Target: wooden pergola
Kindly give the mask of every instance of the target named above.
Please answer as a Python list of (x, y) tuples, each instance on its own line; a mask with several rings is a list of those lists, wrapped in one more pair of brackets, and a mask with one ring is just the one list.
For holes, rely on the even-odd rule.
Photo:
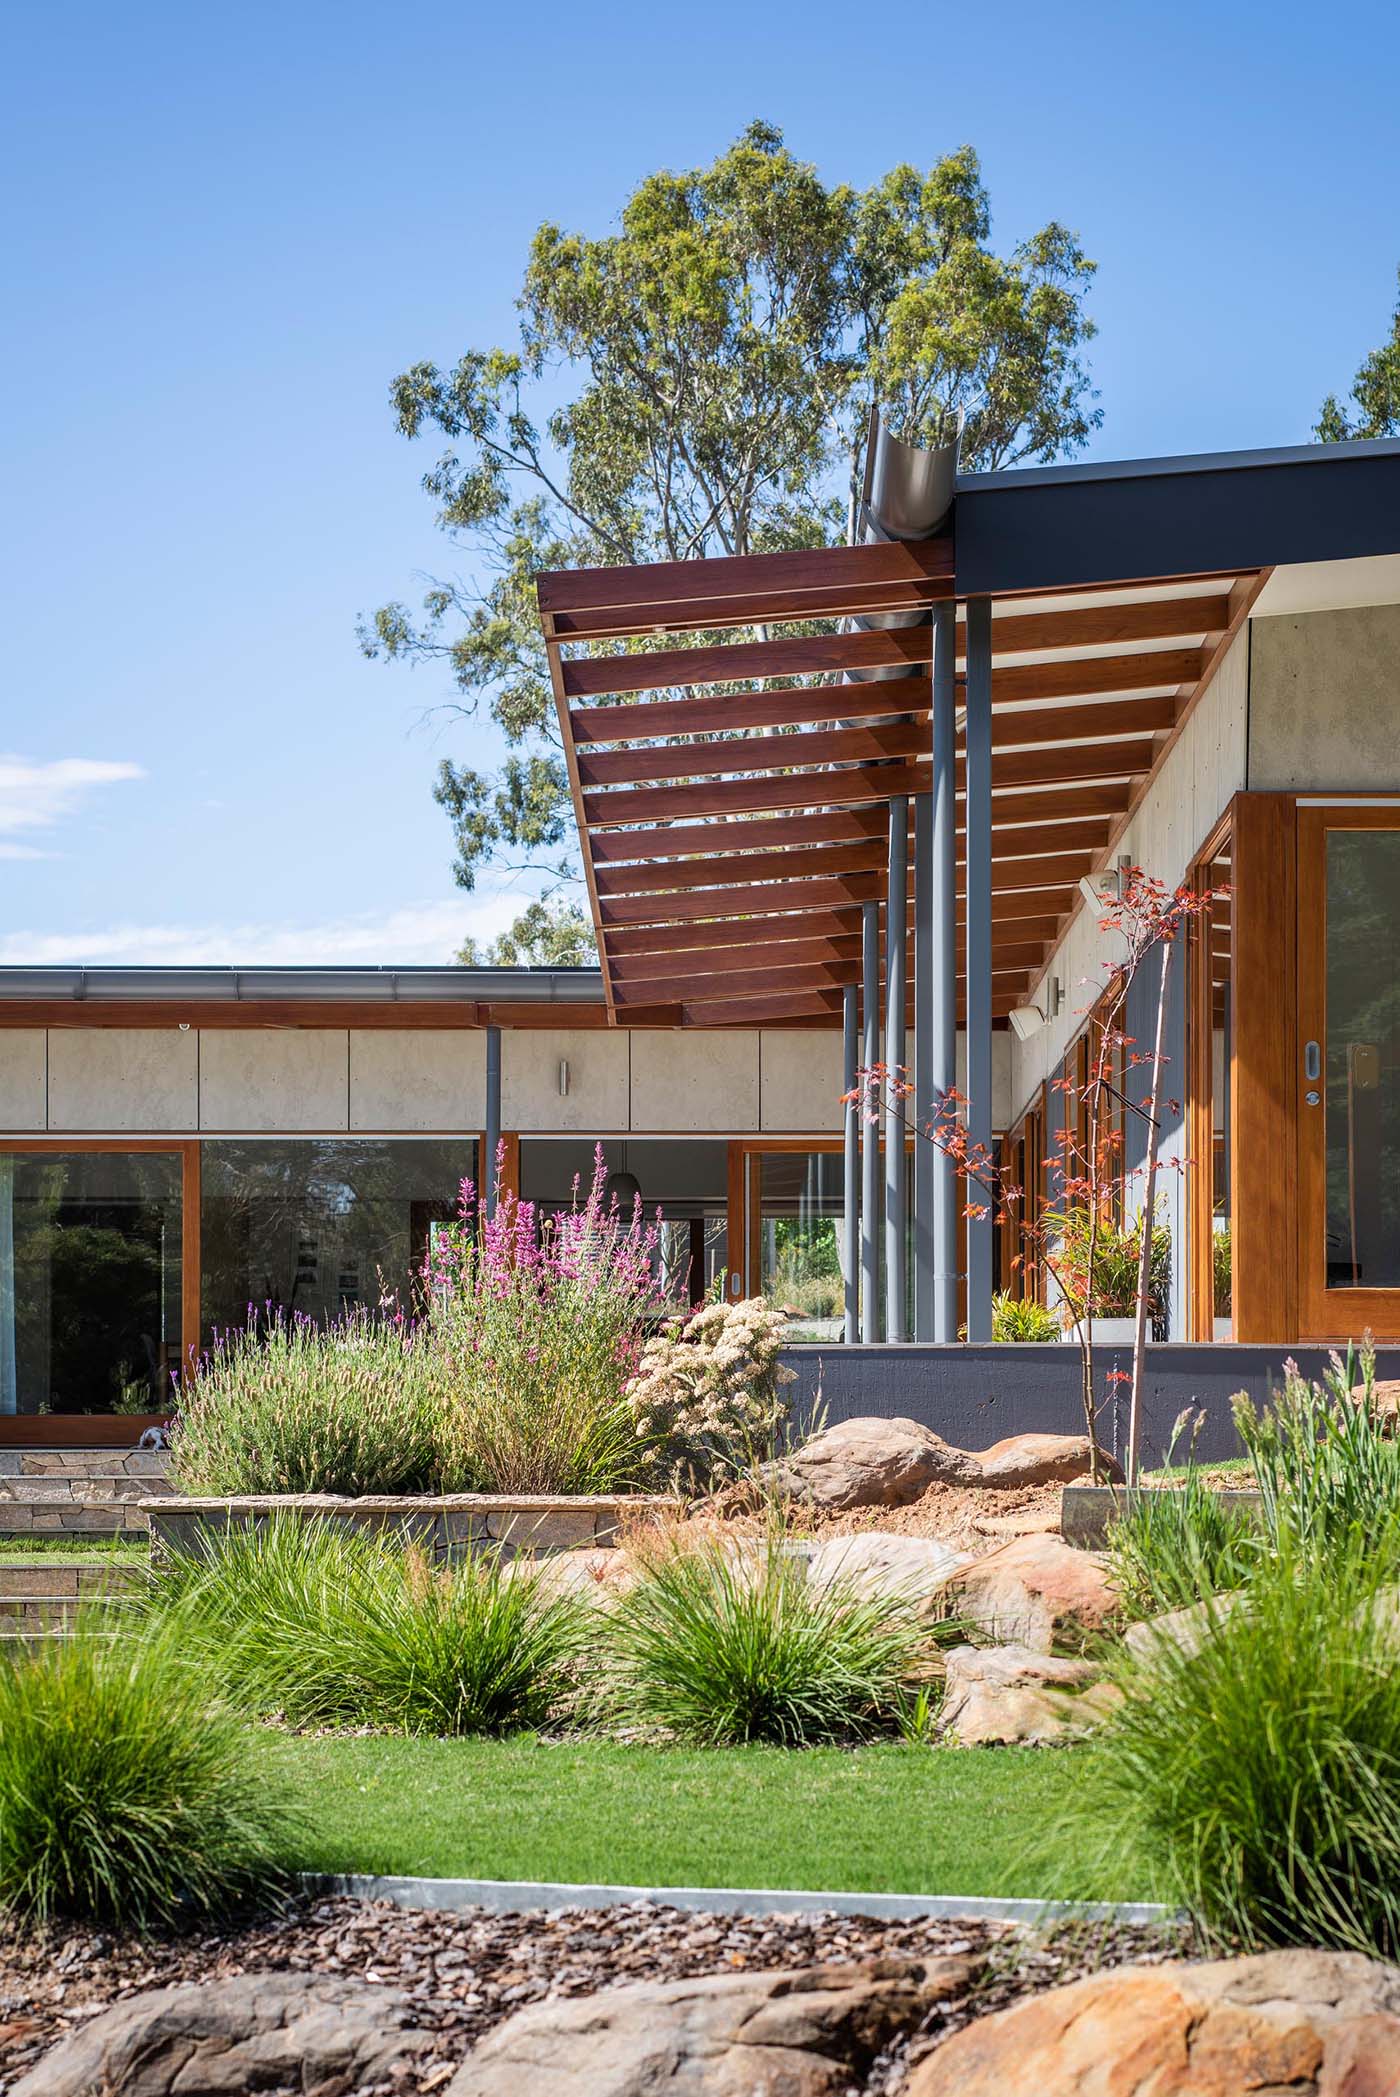
[[(862, 982), (862, 914), (871, 903), (889, 914), (892, 815), (907, 825), (933, 784), (930, 744), (933, 613), (957, 602), (953, 540), (943, 539), (556, 573), (539, 578), (539, 599), (610, 1015), (617, 1025), (838, 1025), (846, 989)], [(994, 1020), (1028, 997), (1076, 906), (1078, 879), (1109, 861), (1118, 835), (1253, 600), (1254, 572), (1171, 577), (991, 600), (991, 977)], [(966, 619), (956, 625), (958, 894), (964, 895)], [(912, 919), (903, 896), (909, 1011), (917, 995)], [(961, 1017), (966, 964), (960, 903), (958, 978)], [(919, 624), (874, 624), (889, 614)]]

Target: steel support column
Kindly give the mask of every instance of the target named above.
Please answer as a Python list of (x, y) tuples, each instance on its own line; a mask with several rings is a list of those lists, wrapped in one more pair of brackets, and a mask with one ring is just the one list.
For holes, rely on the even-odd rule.
[[(924, 1130), (933, 1118), (932, 996), (935, 971), (933, 831), (933, 798), (929, 793), (914, 800), (914, 1088), (908, 1111), (918, 1131)], [(935, 1338), (935, 1264), (934, 1225), (937, 1152), (924, 1133), (915, 1133), (913, 1152), (912, 1268), (913, 1272), (914, 1339), (925, 1344)]]
[(885, 1060), (888, 1070), (884, 1102), (885, 1130), (885, 1339), (891, 1343), (907, 1340), (907, 1165), (904, 1135), (904, 1107), (899, 1091), (906, 1059), (906, 951), (908, 908), (908, 798), (900, 796), (890, 800), (887, 894), (885, 916)]
[[(956, 844), (957, 840), (956, 761), (956, 606), (946, 601), (933, 608), (932, 697), (932, 784), (929, 821), (929, 989), (919, 1008), (918, 1053), (925, 1015), (928, 1039), (922, 1078), (927, 1088), (920, 1101), (921, 1114), (930, 1119), (938, 1114), (945, 1095), (957, 1086)], [(959, 1185), (953, 1158), (943, 1149), (931, 1148), (932, 1338), (943, 1343), (957, 1339), (958, 1279), (962, 1264), (959, 1229)]]
[[(991, 750), (992, 658), (991, 599), (974, 597), (966, 606), (965, 788), (967, 1105), (969, 1149), (973, 1162), (992, 1160)], [(990, 1340), (993, 1285), (993, 1198), (986, 1190), (970, 1183), (967, 1199), (984, 1212), (967, 1218), (967, 1336), (973, 1342)]]
[(485, 1157), (481, 1174), (487, 1218), (495, 1216), (500, 1193), (498, 1159), (501, 1136), (501, 1035), (499, 1027), (492, 1025), (486, 1028), (486, 1073), (484, 1141)]
[[(880, 1336), (879, 1269), (879, 1134), (878, 1096), (865, 1088), (861, 1102), (862, 1185), (860, 1223), (861, 1286), (860, 1329), (862, 1342), (876, 1343)], [(862, 905), (862, 994), (863, 1032), (862, 1065), (867, 1071), (880, 1061), (879, 957), (879, 904), (872, 902)]]
[(843, 1091), (848, 1095), (844, 1110), (843, 1202), (841, 1227), (844, 1304), (844, 1340), (853, 1344), (859, 1339), (860, 1265), (859, 1201), (861, 1108), (852, 1096), (856, 1088), (859, 1057), (858, 989), (851, 983), (843, 991)]

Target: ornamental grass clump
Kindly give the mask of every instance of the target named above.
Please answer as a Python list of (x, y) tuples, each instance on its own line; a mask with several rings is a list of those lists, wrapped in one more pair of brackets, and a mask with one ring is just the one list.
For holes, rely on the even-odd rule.
[(217, 1334), (183, 1397), (172, 1439), (171, 1476), (180, 1492), (209, 1494), (336, 1493), (351, 1495), (422, 1492), (436, 1485), (441, 1467), (436, 1394), (426, 1368), (423, 1334), (404, 1318), (356, 1308), (328, 1326), (269, 1306), (261, 1312), (251, 1306), (246, 1326)]
[(1093, 1750), (1076, 1804), (1078, 1846), (1086, 1857), (1110, 1835), (1115, 1856), (1131, 1851), (1162, 1897), (1186, 1905), (1209, 1938), (1224, 1946), (1322, 1945), (1394, 1960), (1400, 1953), (1400, 1611), (1388, 1571), (1395, 1563), (1393, 1534), (1379, 1556), (1363, 1530), (1319, 1549), (1284, 1529), (1276, 1552), (1259, 1562), (1243, 1605), (1227, 1608), (1211, 1601), (1209, 1634), (1190, 1648), (1160, 1637), (1141, 1658), (1123, 1657), (1115, 1671), (1125, 1699)]
[(715, 1535), (697, 1540), (673, 1534), (640, 1551), (643, 1575), (609, 1623), (619, 1705), (634, 1718), (663, 1728), (680, 1740), (711, 1747), (763, 1741), (791, 1747), (860, 1739), (899, 1729), (907, 1711), (909, 1690), (928, 1660), (929, 1633), (912, 1601), (863, 1595), (850, 1581), (809, 1582), (804, 1555), (775, 1523), (764, 1537), (746, 1542)]
[(1395, 1549), (1400, 1540), (1400, 1444), (1375, 1403), (1375, 1350), (1368, 1338), (1358, 1354), (1349, 1347), (1345, 1359), (1334, 1352), (1320, 1383), (1305, 1379), (1291, 1360), (1285, 1364), (1285, 1384), (1267, 1411), (1258, 1414), (1244, 1392), (1233, 1400), (1234, 1423), (1251, 1461), (1269, 1533), (1311, 1546), (1345, 1545), (1356, 1530), (1372, 1535), (1375, 1550)]
[(461, 1221), (438, 1236), (426, 1275), (421, 1344), (437, 1403), (443, 1476), (451, 1489), (530, 1493), (609, 1493), (643, 1485), (655, 1468), (650, 1443), (638, 1430), (627, 1393), (641, 1356), (645, 1327), (661, 1313), (654, 1273), (660, 1222), (644, 1223), (639, 1200), (626, 1216), (606, 1195), (607, 1163), (599, 1145), (589, 1192), (568, 1210), (542, 1217), (533, 1204), (503, 1193), (494, 1218), (472, 1224), (472, 1189), (464, 1185)]
[(572, 1599), (544, 1595), (525, 1568), (487, 1553), (450, 1567), (437, 1567), (417, 1548), (402, 1549), (364, 1533), (286, 1515), (259, 1532), (232, 1533), (202, 1556), (174, 1560), (154, 1604), (166, 1621), (178, 1627), (195, 1664), (250, 1708), (300, 1727), (369, 1725), (412, 1734), (501, 1734), (539, 1726), (567, 1700), (586, 1631), (584, 1613)]
[(277, 1897), (287, 1883), (298, 1835), (295, 1819), (280, 1803), (245, 1729), (211, 1700), (207, 1686), (189, 1667), (173, 1629), (151, 1623), (138, 1635), (110, 1636), (104, 1626), (81, 1621), (71, 1637), (43, 1642), (0, 1661), (0, 1906), (27, 1921), (73, 1920), (141, 1931), (189, 1927)]
[(772, 1456), (790, 1412), (782, 1391), (797, 1375), (778, 1359), (786, 1334), (786, 1315), (758, 1297), (734, 1303), (720, 1301), (707, 1303), (685, 1321), (674, 1321), (646, 1344), (627, 1395), (638, 1439), (653, 1452), (656, 1469), (679, 1488), (709, 1487), (752, 1471), (757, 1461)]
[[(1140, 1492), (1108, 1530), (1108, 1546), (1114, 1587), (1127, 1617), (1143, 1619), (1191, 1605), (1204, 1597), (1237, 1588), (1247, 1580), (1264, 1545), (1258, 1522), (1204, 1483), (1191, 1452), (1179, 1483)], [(1193, 1438), (1205, 1418), (1188, 1410), (1179, 1417), (1166, 1458), (1170, 1471), (1179, 1438), (1189, 1429)]]

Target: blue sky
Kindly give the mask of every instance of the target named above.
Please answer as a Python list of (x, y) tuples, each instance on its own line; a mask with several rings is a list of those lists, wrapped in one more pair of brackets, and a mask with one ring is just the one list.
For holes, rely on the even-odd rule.
[(862, 16), (823, 0), (674, 9), (359, 4), (34, 6), (10, 14), (0, 128), (7, 322), (0, 334), (5, 471), (4, 648), (0, 709), (0, 962), (446, 960), (465, 930), (488, 935), (521, 907), (521, 891), (455, 889), (446, 823), (429, 798), (440, 754), (492, 762), (486, 737), (430, 717), (445, 680), (359, 659), (354, 619), (447, 560), (417, 479), (429, 460), (392, 432), (386, 387), (407, 363), (505, 339), (529, 234), (547, 216), (598, 234), (644, 172), (705, 160), (760, 114), (830, 178), (867, 183), (900, 158), (924, 164), (966, 140), (980, 151), (1002, 245), (1059, 216), (1099, 262), (1093, 367), (1106, 417), (1095, 451), (1112, 456), (1306, 442), (1320, 401), (1386, 333), (1400, 257), (1400, 13), (1392, 4), (1101, 6), (891, 4)]

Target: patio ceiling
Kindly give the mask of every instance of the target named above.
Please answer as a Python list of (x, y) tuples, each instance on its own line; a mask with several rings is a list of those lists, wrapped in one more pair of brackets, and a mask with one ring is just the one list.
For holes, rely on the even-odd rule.
[[(890, 799), (930, 791), (930, 626), (851, 623), (887, 615), (921, 619), (957, 594), (951, 539), (547, 574), (539, 579), (539, 599), (610, 1013), (619, 1024), (837, 1024), (845, 985), (859, 982), (861, 906), (885, 899)], [(1028, 994), (1073, 910), (1079, 877), (1099, 867), (1243, 617), (1261, 580), (1251, 571), (995, 598), (992, 624), (993, 1006), (999, 1018)], [(914, 981), (911, 925), (905, 981)], [(964, 629), (958, 620), (959, 704)]]

